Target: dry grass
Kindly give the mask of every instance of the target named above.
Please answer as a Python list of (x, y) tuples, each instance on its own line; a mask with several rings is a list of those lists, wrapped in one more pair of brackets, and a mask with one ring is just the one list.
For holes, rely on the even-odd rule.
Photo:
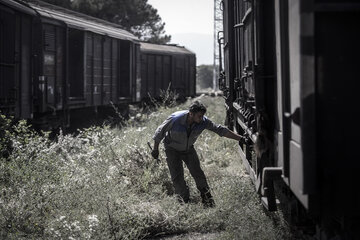
[[(50, 141), (46, 135), (42, 136), (31, 131), (23, 123), (15, 129), (4, 127), (8, 129), (6, 137), (14, 148), (11, 155), (0, 159), (0, 239), (116, 239), (171, 238), (176, 239), (181, 236), (185, 239), (220, 239), (288, 239), (292, 237), (280, 213), (269, 214), (265, 213), (247, 175), (241, 166), (237, 151), (237, 142), (223, 138), (206, 131), (199, 138), (196, 147), (200, 156), (203, 168), (208, 178), (217, 206), (211, 209), (203, 209), (194, 182), (186, 170), (186, 176), (192, 196), (192, 204), (180, 205), (170, 193), (172, 188), (163, 152), (160, 157), (161, 162), (157, 163), (152, 159), (147, 144), (159, 124), (172, 112), (186, 108), (190, 105), (190, 100), (183, 104), (169, 108), (160, 105), (157, 111), (147, 114), (137, 114), (120, 129), (111, 129), (107, 127), (96, 127), (85, 130), (76, 136), (59, 134), (56, 141)], [(218, 123), (223, 123), (224, 119), (223, 99), (204, 96), (200, 99), (208, 108), (208, 117)]]

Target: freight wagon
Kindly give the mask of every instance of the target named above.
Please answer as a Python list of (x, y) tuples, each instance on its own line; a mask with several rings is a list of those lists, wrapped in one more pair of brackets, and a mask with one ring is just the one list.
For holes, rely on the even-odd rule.
[[(290, 0), (223, 0), (224, 31), (218, 35), (225, 68), (220, 70), (219, 84), (224, 93), (226, 104), (228, 126), (247, 136), (247, 140), (240, 143), (240, 155), (262, 198), (264, 205), (270, 210), (277, 210), (276, 198), (286, 194), (281, 205), (287, 205), (292, 218), (298, 215), (300, 221), (308, 217), (317, 224), (317, 238), (322, 239), (359, 239), (360, 207), (360, 193), (357, 189), (359, 181), (360, 164), (357, 151), (360, 128), (360, 108), (356, 106), (359, 95), (358, 91), (360, 43), (357, 25), (360, 21), (360, 5), (358, 1)], [(274, 191), (278, 186), (282, 186), (279, 191)], [(297, 214), (304, 211), (302, 216)]]
[[(11, 0), (2, 0), (0, 4), (0, 39), (0, 111), (5, 114), (12, 115), (17, 119), (29, 119), (32, 124), (43, 129), (49, 129), (86, 126), (102, 122), (107, 117), (115, 117), (119, 112), (123, 115), (127, 114), (129, 104), (138, 103), (144, 100), (150, 95), (155, 98), (159, 97), (160, 89), (166, 90), (171, 82), (171, 90), (177, 91), (182, 97), (195, 96), (195, 55), (183, 47), (142, 43), (132, 34), (122, 29), (118, 25), (99, 19), (39, 1), (26, 2)], [(82, 126), (85, 119), (87, 124)]]

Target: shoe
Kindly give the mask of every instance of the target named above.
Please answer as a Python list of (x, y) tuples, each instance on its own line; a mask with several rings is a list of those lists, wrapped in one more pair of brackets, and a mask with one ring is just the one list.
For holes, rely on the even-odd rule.
[(201, 191), (200, 192), (201, 197), (202, 199), (202, 203), (205, 209), (206, 208), (211, 208), (215, 207), (215, 203), (209, 189), (206, 188)]

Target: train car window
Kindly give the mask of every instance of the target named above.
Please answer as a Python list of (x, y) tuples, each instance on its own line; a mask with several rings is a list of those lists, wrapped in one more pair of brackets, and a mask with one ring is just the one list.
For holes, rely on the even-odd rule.
[(68, 35), (69, 33), (69, 57), (68, 55), (69, 63), (69, 74), (70, 94), (70, 98), (84, 98), (84, 34), (82, 31), (75, 29), (70, 29)]

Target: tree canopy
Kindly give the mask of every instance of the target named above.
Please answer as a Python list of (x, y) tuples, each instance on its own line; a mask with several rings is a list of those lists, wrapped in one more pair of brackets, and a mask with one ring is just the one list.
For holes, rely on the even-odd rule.
[(202, 90), (210, 88), (214, 87), (213, 86), (213, 65), (199, 65), (201, 66), (197, 66), (197, 90)]
[(120, 25), (123, 29), (127, 30), (137, 36), (141, 40), (154, 43), (160, 43), (162, 44), (170, 42), (171, 36), (165, 34), (165, 23), (163, 23), (161, 18), (158, 14), (157, 10), (147, 3), (147, 0), (42, 0), (48, 3), (70, 9)]

